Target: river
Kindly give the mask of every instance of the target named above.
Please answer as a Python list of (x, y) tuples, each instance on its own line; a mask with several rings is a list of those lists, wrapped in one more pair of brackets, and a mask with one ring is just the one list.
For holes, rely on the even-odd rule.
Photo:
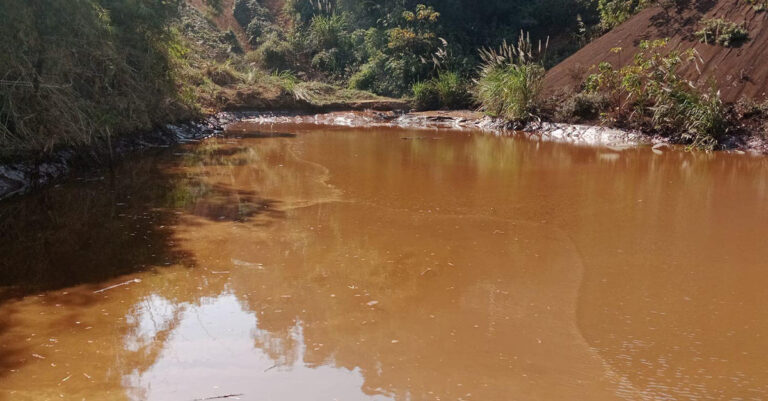
[(75, 176), (66, 182), (0, 205), (2, 233), (0, 273), (0, 400), (377, 400), (757, 400), (768, 396), (768, 159), (743, 155), (692, 153), (669, 149), (585, 147), (467, 131), (321, 127), (302, 124), (240, 124), (221, 137), (193, 145), (145, 154), (110, 171)]

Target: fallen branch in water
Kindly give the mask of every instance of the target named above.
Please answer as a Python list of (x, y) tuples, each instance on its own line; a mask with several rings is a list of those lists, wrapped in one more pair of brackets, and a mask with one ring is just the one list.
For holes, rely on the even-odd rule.
[(136, 278), (136, 279), (131, 280), (118, 284), (114, 285), (95, 291), (94, 290), (94, 294), (101, 293), (115, 288), (134, 283), (140, 283), (141, 279)]
[(235, 397), (242, 396), (245, 394), (227, 394), (229, 395), (218, 396), (205, 398), (201, 398), (193, 400), (194, 401), (206, 401), (220, 399), (230, 398)]

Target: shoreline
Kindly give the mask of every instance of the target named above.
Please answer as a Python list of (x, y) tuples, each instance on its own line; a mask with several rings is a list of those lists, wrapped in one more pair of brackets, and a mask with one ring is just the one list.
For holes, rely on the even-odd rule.
[[(545, 122), (530, 123), (521, 128), (501, 119), (489, 117), (474, 111), (444, 111), (410, 112), (403, 109), (404, 102), (398, 101), (372, 105), (368, 102), (303, 109), (280, 111), (226, 111), (217, 113), (200, 120), (167, 125), (139, 135), (125, 135), (114, 142), (111, 151), (103, 144), (97, 144), (85, 149), (70, 148), (57, 151), (41, 162), (30, 160), (4, 164), (0, 164), (0, 201), (28, 193), (65, 177), (74, 169), (86, 167), (103, 168), (114, 162), (147, 149), (164, 148), (186, 143), (198, 142), (222, 133), (229, 124), (245, 121), (267, 124), (309, 124), (339, 127), (385, 127), (409, 129), (431, 129), (474, 130), (501, 135), (521, 135), (533, 140), (548, 141), (581, 146), (592, 146), (612, 148), (624, 148), (646, 146), (656, 149), (672, 145), (667, 138), (634, 130), (627, 130), (591, 125)], [(728, 148), (715, 151), (759, 156), (768, 153), (768, 141), (751, 138), (725, 138)]]

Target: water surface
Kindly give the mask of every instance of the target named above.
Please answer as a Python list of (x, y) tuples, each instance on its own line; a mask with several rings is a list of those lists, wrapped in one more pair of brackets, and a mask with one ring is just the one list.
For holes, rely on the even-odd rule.
[(0, 400), (200, 400), (204, 399), (279, 400), (756, 400), (768, 397), (768, 188), (768, 160), (749, 156), (583, 147), (468, 132), (322, 128), (300, 125), (255, 126), (240, 123), (223, 138), (145, 156), (120, 166), (115, 172), (76, 178), (59, 186), (1, 205)]

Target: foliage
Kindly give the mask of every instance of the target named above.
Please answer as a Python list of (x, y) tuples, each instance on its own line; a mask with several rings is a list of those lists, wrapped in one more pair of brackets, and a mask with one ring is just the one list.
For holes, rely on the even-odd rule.
[(746, 2), (752, 6), (754, 10), (759, 12), (764, 11), (768, 8), (768, 1), (764, 0), (746, 0)]
[(247, 58), (261, 67), (270, 70), (292, 70), (294, 66), (294, 50), (290, 43), (280, 38), (278, 34), (270, 34), (256, 50), (248, 54)]
[(223, 11), (223, 7), (222, 0), (204, 0), (204, 4), (211, 8), (216, 15), (220, 15)]
[(362, 50), (358, 55), (358, 60), (366, 60), (350, 78), (349, 87), (356, 89), (369, 90), (381, 95), (402, 96), (411, 91), (413, 83), (430, 79), (436, 74), (439, 63), (438, 55), (447, 42), (440, 39), (435, 32), (436, 25), (440, 15), (434, 8), (419, 4), (413, 11), (407, 10), (403, 12), (395, 27), (386, 30), (371, 28), (363, 33)]
[(521, 33), (516, 46), (508, 45), (505, 41), (499, 49), (482, 49), (480, 54), (483, 61), (475, 87), (475, 95), (483, 111), (488, 114), (514, 121), (523, 121), (534, 117), (545, 71), (542, 62), (546, 53), (546, 45), (542, 48), (541, 42), (536, 50), (530, 40), (530, 36)]
[(712, 19), (706, 18), (701, 21), (702, 28), (695, 34), (700, 41), (704, 43), (714, 43), (726, 47), (737, 47), (749, 39), (748, 32), (743, 24), (739, 24), (719, 18)]
[(137, 0), (129, 2), (118, 0), (74, 0), (68, 1), (41, 0), (18, 2), (0, 7), (0, 82), (0, 153), (38, 152), (51, 150), (60, 145), (84, 145), (111, 135), (145, 129), (182, 112), (184, 108), (178, 101), (171, 72), (173, 62), (184, 50), (168, 27), (180, 8), (178, 0)]
[(432, 81), (425, 81), (413, 84), (412, 89), (414, 101), (414, 108), (417, 110), (431, 110), (438, 109), (441, 107), (438, 90)]
[(609, 30), (624, 22), (644, 7), (649, 4), (649, 0), (598, 0), (598, 6), (597, 6), (600, 16), (600, 24), (604, 30)]
[(632, 64), (617, 70), (608, 63), (601, 63), (597, 73), (589, 76), (585, 85), (588, 92), (602, 92), (615, 99), (616, 113), (626, 116), (636, 122), (649, 125), (654, 129), (666, 134), (675, 135), (697, 147), (712, 148), (718, 139), (726, 130), (726, 112), (719, 95), (713, 84), (707, 89), (702, 89), (693, 82), (685, 79), (679, 73), (680, 68), (696, 62), (697, 54), (691, 49), (683, 51), (672, 50), (665, 54), (667, 40), (643, 41)]
[(263, 42), (263, 38), (274, 31), (273, 26), (273, 20), (269, 10), (261, 5), (258, 0), (236, 0), (234, 4), (233, 15), (235, 19), (246, 32), (248, 41), (252, 45), (257, 46)]
[(557, 121), (575, 123), (591, 121), (596, 121), (599, 117), (601, 112), (610, 106), (610, 101), (607, 97), (600, 93), (594, 92), (579, 92), (566, 97), (556, 106), (555, 117)]
[(414, 98), (415, 107), (420, 110), (424, 110), (444, 108), (453, 109), (459, 109), (467, 107), (470, 103), (467, 83), (457, 72), (447, 71), (442, 71), (435, 77), (427, 81), (415, 83), (412, 87)]

